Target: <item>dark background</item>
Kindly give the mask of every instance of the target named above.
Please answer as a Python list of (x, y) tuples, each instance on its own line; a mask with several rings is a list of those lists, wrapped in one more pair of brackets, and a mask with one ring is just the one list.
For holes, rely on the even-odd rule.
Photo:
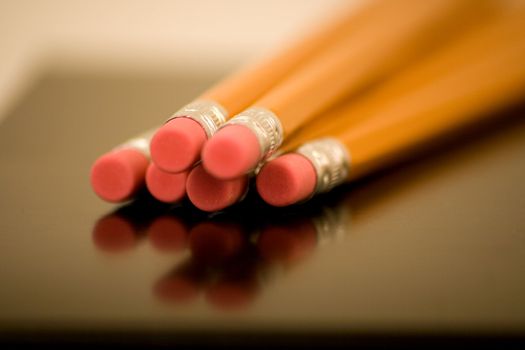
[[(183, 72), (166, 76), (149, 74), (51, 70), (41, 76), (0, 125), (0, 341), (32, 346), (38, 342), (129, 345), (197, 344), (215, 346), (285, 343), (300, 345), (327, 344), (440, 346), (460, 342), (466, 345), (523, 345), (525, 326), (525, 131), (522, 108), (504, 112), (505, 120), (461, 134), (422, 157), (340, 188), (305, 205), (278, 211), (264, 206), (255, 195), (225, 213), (209, 216), (184, 205), (168, 209), (146, 197), (124, 209), (103, 202), (91, 192), (88, 179), (90, 166), (97, 156), (129, 137), (156, 125), (226, 72), (199, 75)], [(164, 231), (160, 243), (152, 238), (149, 228), (159, 217), (181, 223), (183, 231)], [(199, 243), (190, 229), (212, 222), (209, 244)], [(174, 276), (183, 276), (187, 284), (160, 285)], [(100, 222), (107, 218), (118, 218), (110, 229), (100, 229)]]

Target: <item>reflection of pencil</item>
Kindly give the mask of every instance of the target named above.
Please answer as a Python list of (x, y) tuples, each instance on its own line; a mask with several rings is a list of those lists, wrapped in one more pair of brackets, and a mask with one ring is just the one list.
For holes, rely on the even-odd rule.
[(220, 264), (232, 259), (240, 253), (246, 244), (244, 226), (232, 222), (210, 221), (204, 221), (196, 225), (192, 229), (190, 233), (189, 245), (193, 258), (203, 264), (216, 265)]
[(156, 296), (158, 298), (164, 302), (172, 304), (183, 304), (192, 302), (199, 296), (202, 287), (210, 276), (206, 267), (197, 263), (192, 259), (187, 259), (168, 274), (156, 282), (153, 287), (153, 292)]
[(270, 224), (263, 228), (257, 239), (257, 248), (262, 257), (266, 262), (271, 263), (292, 264), (310, 255), (316, 247), (318, 238), (317, 233), (317, 228), (311, 218), (305, 218), (301, 217), (294, 220), (289, 220), (283, 223)]
[(354, 28), (356, 14), (353, 8), (343, 9), (342, 15), (320, 24), (316, 30), (283, 48), (274, 55), (260, 61), (230, 76), (205, 92), (194, 102), (189, 104), (174, 114), (155, 134), (151, 143), (152, 160), (161, 169), (168, 172), (178, 172), (186, 170), (198, 160), (201, 148), (204, 143), (229, 116), (239, 113), (299, 66)]
[(447, 0), (415, 1), (395, 0), (382, 2), (384, 6), (380, 6), (371, 11), (359, 29), (341, 39), (266, 93), (249, 108), (227, 122), (204, 146), (202, 156), (204, 166), (211, 175), (224, 179), (235, 178), (253, 170), (260, 161), (275, 151), (280, 145), (284, 137), (292, 133), (322, 111), (326, 110), (346, 95), (353, 94), (391, 73), (396, 69), (424, 53), (444, 37), (450, 35), (450, 29), (482, 8), (478, 2)]
[(120, 252), (129, 250), (134, 248), (152, 221), (158, 216), (165, 212), (166, 207), (158, 207), (151, 203), (144, 203), (140, 201), (134, 201), (115, 210), (99, 218), (93, 228), (92, 233), (92, 238), (95, 245), (102, 251), (115, 252)]
[(171, 214), (166, 214), (156, 217), (150, 224), (147, 231), (149, 243), (160, 252), (171, 253), (183, 251), (187, 246), (189, 237), (189, 228), (187, 223), (179, 216)]
[[(305, 144), (294, 153), (285, 155), (269, 162), (258, 175), (257, 184), (258, 191), (268, 203), (278, 206), (288, 205), (304, 199), (316, 192), (325, 191), (344, 181), (364, 175), (401, 157), (405, 157), (416, 151), (425, 143), (452, 130), (475, 122), (487, 117), (497, 109), (515, 103), (525, 96), (525, 67), (522, 62), (525, 55), (525, 41), (522, 37), (525, 29), (525, 10), (523, 6), (501, 16), (478, 31), (459, 40), (426, 61), (402, 73), (398, 77), (383, 85), (360, 101), (342, 107), (336, 114), (330, 126), (320, 129), (313, 124), (297, 135), (299, 142), (315, 137), (330, 136), (335, 138), (320, 140)], [(350, 172), (347, 164), (351, 161)]]

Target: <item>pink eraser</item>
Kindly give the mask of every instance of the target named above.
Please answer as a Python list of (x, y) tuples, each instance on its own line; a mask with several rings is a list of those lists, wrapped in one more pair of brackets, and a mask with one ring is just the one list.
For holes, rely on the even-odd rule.
[(128, 250), (134, 247), (138, 240), (138, 233), (132, 223), (124, 218), (117, 214), (110, 214), (98, 220), (93, 229), (92, 238), (95, 245), (101, 250), (111, 252), (120, 252)]
[(196, 261), (207, 263), (218, 263), (234, 256), (240, 252), (243, 246), (244, 241), (242, 228), (236, 224), (220, 222), (203, 222), (196, 225), (190, 232), (189, 245), (192, 256)]
[(269, 262), (278, 262), (287, 264), (296, 262), (313, 252), (317, 244), (317, 231), (312, 221), (308, 219), (304, 219), (299, 221), (278, 225), (271, 225), (262, 229), (257, 242), (258, 249), (262, 257)]
[(220, 130), (209, 140), (205, 144), (202, 151), (202, 158), (205, 169), (213, 176), (222, 179), (231, 179), (239, 177), (249, 172), (254, 169), (261, 158), (260, 147), (257, 137), (249, 128), (241, 125), (229, 125)]
[(279, 207), (293, 204), (305, 199), (312, 195), (315, 189), (317, 176), (314, 168), (310, 161), (301, 155), (293, 153), (289, 153), (272, 160), (265, 164), (257, 176), (256, 185), (259, 194), (268, 204)]
[(167, 172), (181, 172), (189, 169), (195, 162), (199, 160), (201, 150), (207, 138), (205, 131), (199, 123), (192, 119), (184, 117), (179, 117), (169, 121), (159, 128), (154, 135), (150, 143), (151, 157), (153, 162), (161, 169)]
[(160, 201), (167, 203), (173, 203), (182, 200), (186, 193), (186, 180), (188, 175), (188, 171), (177, 173), (168, 173), (158, 168), (155, 164), (151, 163), (148, 167), (146, 174), (146, 185), (151, 195)]
[(98, 196), (107, 201), (112, 202), (121, 202), (132, 198), (143, 184), (146, 171), (149, 161), (143, 153), (132, 148), (123, 149), (112, 151), (102, 156), (96, 160), (91, 170), (90, 179), (93, 190)]
[(188, 227), (185, 224), (180, 218), (172, 215), (165, 215), (157, 218), (152, 222), (148, 229), (148, 234), (149, 242), (158, 250), (162, 252), (179, 252), (186, 248), (189, 235)]
[(238, 202), (247, 190), (248, 182), (248, 176), (246, 175), (230, 180), (224, 180), (218, 179), (206, 172), (202, 165), (197, 165), (190, 173), (186, 182), (186, 191), (191, 202), (198, 208), (204, 211), (217, 211), (225, 208)]

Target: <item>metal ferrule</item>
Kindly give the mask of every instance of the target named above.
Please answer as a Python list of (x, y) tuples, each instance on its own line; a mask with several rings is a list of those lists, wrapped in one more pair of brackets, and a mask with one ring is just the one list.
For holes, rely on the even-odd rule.
[(283, 141), (283, 129), (280, 121), (274, 113), (267, 109), (260, 107), (252, 107), (242, 112), (231, 119), (223, 126), (232, 125), (242, 125), (254, 132), (259, 142), (262, 159), (265, 159), (272, 155), (279, 147)]
[(225, 123), (228, 116), (227, 111), (222, 106), (215, 102), (206, 100), (198, 100), (188, 104), (173, 114), (166, 122), (168, 122), (174, 119), (183, 117), (193, 119), (201, 125), (205, 132), (208, 138), (214, 135), (219, 128)]
[(259, 162), (249, 174), (250, 177), (254, 177), (257, 176), (266, 163), (278, 157), (283, 154), (283, 153), (282, 149), (279, 149), (269, 155), (265, 158), (259, 161)]
[(125, 142), (114, 148), (114, 150), (117, 150), (129, 148), (135, 149), (139, 151), (145, 155), (149, 160), (150, 156), (150, 147), (149, 147), (151, 139), (157, 128), (151, 129), (147, 131), (140, 135), (128, 140)]
[(319, 193), (326, 192), (345, 181), (349, 173), (350, 157), (345, 147), (338, 140), (331, 138), (325, 138), (307, 143), (297, 149), (295, 152), (304, 156), (312, 163), (317, 175), (316, 186), (314, 193)]

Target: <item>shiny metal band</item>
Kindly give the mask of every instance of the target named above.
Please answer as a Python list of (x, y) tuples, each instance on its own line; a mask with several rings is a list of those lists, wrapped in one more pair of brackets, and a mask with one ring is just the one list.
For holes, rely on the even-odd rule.
[(305, 144), (297, 149), (295, 152), (302, 155), (311, 161), (317, 174), (317, 179), (315, 193), (326, 192), (345, 181), (349, 173), (350, 157), (345, 147), (340, 142), (335, 139), (329, 138), (323, 138)]
[(247, 127), (254, 132), (259, 142), (262, 158), (265, 159), (272, 155), (279, 147), (283, 141), (283, 129), (280, 121), (274, 113), (267, 109), (260, 107), (252, 107), (242, 112), (231, 119), (223, 126), (232, 125), (242, 125)]
[(146, 157), (150, 158), (150, 147), (149, 147), (151, 139), (153, 135), (157, 129), (151, 129), (133, 138), (128, 140), (125, 142), (114, 148), (114, 150), (118, 150), (128, 148), (132, 148), (137, 150), (144, 154)]
[(167, 122), (176, 118), (184, 117), (193, 119), (199, 123), (205, 131), (208, 138), (214, 135), (217, 130), (226, 122), (228, 115), (226, 110), (216, 102), (204, 100), (198, 100), (188, 104), (173, 114), (166, 122)]

